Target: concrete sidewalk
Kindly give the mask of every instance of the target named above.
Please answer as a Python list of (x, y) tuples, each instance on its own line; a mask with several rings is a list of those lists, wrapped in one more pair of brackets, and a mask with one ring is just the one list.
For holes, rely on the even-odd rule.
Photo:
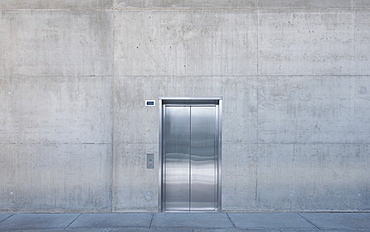
[(304, 232), (315, 231), (338, 232), (348, 232), (363, 231), (370, 232), (370, 213), (132, 213), (76, 214), (46, 214), (0, 213), (0, 231), (30, 231), (34, 232), (49, 231), (59, 232), (62, 231), (85, 232), (89, 231), (94, 232), (149, 232), (153, 231), (164, 232), (208, 232), (212, 231), (219, 232), (231, 231), (238, 232), (242, 231), (249, 232), (274, 232), (297, 231)]

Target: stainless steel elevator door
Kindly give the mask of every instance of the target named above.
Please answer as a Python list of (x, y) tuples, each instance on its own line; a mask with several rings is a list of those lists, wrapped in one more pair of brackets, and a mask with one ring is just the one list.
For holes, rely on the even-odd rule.
[(163, 197), (162, 201), (164, 211), (214, 211), (218, 209), (218, 143), (218, 105), (163, 105), (163, 142), (162, 146), (163, 158), (162, 157), (163, 165), (162, 187)]

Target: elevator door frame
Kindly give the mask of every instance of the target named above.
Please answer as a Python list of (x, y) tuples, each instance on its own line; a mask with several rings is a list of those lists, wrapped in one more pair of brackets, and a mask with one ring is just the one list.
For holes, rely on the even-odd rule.
[(163, 106), (168, 104), (182, 106), (197, 106), (213, 104), (218, 106), (217, 117), (216, 115), (218, 133), (217, 140), (217, 197), (217, 208), (213, 211), (190, 211), (177, 211), (180, 212), (220, 212), (221, 210), (221, 169), (222, 133), (222, 103), (223, 99), (222, 97), (200, 98), (174, 97), (173, 98), (163, 97), (159, 99), (159, 111), (160, 115), (159, 132), (159, 181), (158, 208), (159, 212), (177, 212), (175, 211), (165, 211), (164, 206), (164, 199), (163, 182), (164, 178), (163, 161), (163, 122), (164, 124)]

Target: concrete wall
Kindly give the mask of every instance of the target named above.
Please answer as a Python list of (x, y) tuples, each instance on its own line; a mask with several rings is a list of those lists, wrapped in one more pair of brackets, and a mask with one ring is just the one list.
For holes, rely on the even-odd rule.
[(156, 211), (158, 207), (158, 161), (155, 170), (146, 169), (145, 153), (153, 153), (158, 160), (158, 107), (144, 107), (144, 100), (181, 96), (194, 97), (223, 96), (222, 210), (230, 211), (370, 211), (370, 64), (370, 2), (361, 0), (237, 0), (193, 0), (189, 1), (167, 0), (77, 0), (48, 1), (0, 0), (0, 211), (63, 212)]
[[(27, 1), (1, 1), (1, 7), (0, 24), (0, 188), (0, 211), (60, 212), (81, 210), (86, 211), (111, 211), (113, 154), (112, 150), (112, 55), (113, 45), (112, 41), (113, 27), (111, 11), (100, 11), (95, 9), (98, 5), (82, 1), (70, 1), (64, 5), (59, 1)], [(74, 9), (54, 9), (67, 5)], [(42, 6), (49, 9), (38, 9)]]

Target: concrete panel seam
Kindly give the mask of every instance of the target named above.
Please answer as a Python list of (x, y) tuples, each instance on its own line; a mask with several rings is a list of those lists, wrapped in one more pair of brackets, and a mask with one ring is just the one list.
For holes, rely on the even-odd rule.
[(297, 213), (297, 214), (309, 223), (316, 227), (319, 231), (320, 230), (322, 229), (320, 228), (312, 222), (299, 213)]
[[(323, 8), (317, 7), (279, 7), (267, 8), (259, 7), (255, 9), (257, 9), (266, 12), (275, 12), (280, 10), (283, 11), (288, 10), (292, 12), (297, 11), (302, 11), (302, 10), (314, 12), (312, 11), (325, 11), (329, 10), (352, 11), (350, 10), (355, 9), (357, 8), (347, 7), (321, 7)], [(356, 9), (369, 9), (367, 8), (363, 8), (359, 7)]]
[(62, 229), (65, 230), (67, 228), (79, 218), (82, 214), (81, 212), (74, 220), (73, 219), (71, 223), (70, 223), (64, 228)]
[[(11, 215), (7, 217), (0, 221), (0, 223), (6, 220), (15, 215), (16, 214), (11, 214)], [(0, 212), (1, 212), (1, 211), (0, 210)]]
[(76, 143), (70, 142), (72, 143), (65, 143), (67, 142), (61, 143), (44, 142), (32, 143), (20, 143), (10, 142), (8, 143), (0, 142), (0, 144), (5, 145), (111, 145), (114, 143), (90, 143), (88, 142)]
[[(179, 12), (184, 11), (182, 12), (191, 11), (234, 11), (257, 10), (262, 10), (265, 12), (275, 12), (278, 10), (309, 10), (313, 11), (332, 10), (345, 10), (349, 11), (353, 9), (370, 9), (370, 8), (358, 7), (321, 7), (323, 8), (317, 7), (275, 7), (271, 8), (255, 7), (230, 8), (184, 8), (163, 8), (159, 7), (145, 8), (137, 8), (133, 7), (127, 8), (122, 8), (116, 7), (118, 8), (113, 8), (110, 10), (114, 11), (129, 11), (133, 12), (138, 11), (136, 12), (151, 11), (162, 11), (167, 12), (171, 11), (175, 12)], [(110, 9), (101, 9), (104, 10), (108, 10)], [(91, 9), (94, 10), (96, 9)]]
[[(58, 80), (67, 79), (77, 78), (81, 79), (86, 78), (86, 79), (91, 78), (91, 79), (96, 78), (102, 78), (109, 79), (113, 78), (113, 75), (59, 75), (61, 74), (53, 75), (44, 75), (46, 76), (40, 75), (24, 75), (20, 74), (12, 75), (8, 75), (0, 74), (0, 78), (12, 78), (17, 79), (38, 78), (54, 78)], [(11, 81), (11, 79), (10, 79), (7, 81)]]
[(237, 11), (254, 10), (258, 10), (258, 8), (113, 8), (112, 11), (119, 11), (134, 12), (153, 11), (157, 12), (161, 11), (166, 12), (180, 12), (199, 11)]
[(234, 223), (231, 219), (229, 215), (229, 213), (226, 213), (227, 216), (229, 220), (233, 226), (233, 228), (237, 228), (236, 227)]
[[(46, 76), (38, 75), (28, 75), (17, 74), (12, 76), (12, 77), (19, 78), (25, 78), (23, 79), (29, 78), (33, 78), (37, 77), (42, 78), (55, 78), (59, 79), (78, 78), (107, 78), (105, 79), (113, 78), (113, 75), (44, 75)], [(0, 77), (7, 77), (10, 75), (5, 75), (1, 74)]]
[[(259, 46), (259, 34), (260, 36), (259, 28), (260, 16), (260, 12), (258, 9), (257, 14), (257, 36), (256, 40), (257, 40), (256, 46), (257, 52), (256, 57), (257, 61), (256, 63), (257, 75), (258, 77), (260, 73), (259, 70), (259, 51), (260, 53)], [(258, 98), (258, 88), (257, 90), (257, 100)], [(257, 87), (259, 83), (258, 82), (258, 78), (257, 81)], [(260, 2), (257, 0), (257, 4)], [(257, 133), (257, 137), (258, 139), (258, 135)]]
[(181, 77), (194, 78), (210, 78), (214, 77), (215, 78), (220, 77), (224, 78), (237, 77), (259, 77), (263, 78), (274, 77), (329, 77), (327, 78), (335, 77), (370, 77), (370, 74), (361, 75), (345, 74), (334, 74), (330, 75), (326, 74), (237, 74), (225, 75), (221, 74), (207, 75), (155, 75), (145, 74), (141, 75), (140, 74), (136, 75), (115, 75), (115, 77), (132, 78), (140, 77), (145, 78), (155, 77), (162, 78), (170, 77), (175, 78)]
[(150, 221), (148, 229), (150, 229), (151, 228), (154, 217), (154, 213), (152, 213), (151, 221)]
[[(249, 142), (228, 142), (226, 141), (222, 143), (225, 144), (237, 144), (256, 145), (369, 145), (370, 143), (365, 142), (363, 143), (326, 143), (328, 142), (322, 143), (316, 142), (306, 143), (291, 142), (293, 143), (286, 142), (255, 142), (257, 143)], [(125, 144), (142, 144), (140, 143), (122, 143)]]
[(46, 8), (45, 9), (41, 8), (21, 8), (19, 9), (0, 9), (0, 11), (10, 13), (14, 12), (31, 11), (61, 11), (78, 12), (96, 12), (107, 11), (111, 11), (111, 13), (113, 9), (111, 8), (103, 9), (77, 9), (59, 8), (50, 9)]
[[(255, 163), (255, 179), (256, 177), (255, 184), (255, 206), (258, 207), (258, 168), (257, 155), (255, 158), (256, 165)], [(259, 150), (259, 148), (256, 149)]]
[[(141, 74), (136, 75), (115, 75), (115, 77), (128, 78), (134, 78), (138, 77), (147, 78), (151, 77), (166, 78), (175, 78), (179, 77), (194, 78), (205, 78), (220, 77), (224, 78), (233, 77), (256, 77), (256, 75), (254, 74), (236, 74), (226, 75), (222, 74), (206, 75), (201, 75), (203, 74), (197, 75), (159, 75), (143, 74)], [(286, 75), (281, 75), (284, 76), (288, 76)]]
[(156, 143), (151, 143), (137, 142), (133, 141), (135, 142), (115, 142), (115, 144), (123, 144), (130, 145), (128, 144), (137, 145), (149, 145), (158, 144)]
[[(116, 183), (115, 178), (116, 166), (114, 165), (116, 160), (115, 150), (114, 149), (115, 121), (115, 84), (114, 63), (115, 65), (114, 59), (115, 49), (114, 45), (112, 45), (111, 54), (111, 70), (112, 74), (111, 83), (111, 103), (111, 123), (112, 121), (111, 128), (111, 142), (112, 140), (111, 149), (111, 169), (112, 171), (111, 176), (110, 197), (111, 207), (110, 211), (113, 212), (114, 204), (114, 189), (116, 188), (115, 183)], [(114, 44), (115, 32), (114, 26), (112, 26), (111, 35), (112, 41)], [(115, 24), (115, 18), (113, 14), (113, 11), (111, 9), (111, 19), (112, 25), (116, 25)]]
[[(259, 140), (259, 101), (260, 79), (260, 73), (259, 66), (260, 56), (259, 58), (260, 51), (259, 46), (260, 24), (259, 26), (260, 18), (260, 10), (258, 10), (257, 13), (257, 39), (256, 37), (257, 42), (256, 47), (257, 45), (257, 52), (256, 56), (257, 62), (256, 61), (257, 76), (256, 80), (257, 82), (257, 86), (256, 93), (257, 97), (256, 104), (257, 109), (256, 114), (257, 119), (256, 124), (257, 129), (256, 130), (257, 146), (258, 146)], [(254, 202), (256, 208), (258, 205), (258, 166), (257, 157), (255, 154), (255, 191)], [(255, 3), (259, 6), (259, 0)], [(256, 148), (259, 149), (258, 147)]]

